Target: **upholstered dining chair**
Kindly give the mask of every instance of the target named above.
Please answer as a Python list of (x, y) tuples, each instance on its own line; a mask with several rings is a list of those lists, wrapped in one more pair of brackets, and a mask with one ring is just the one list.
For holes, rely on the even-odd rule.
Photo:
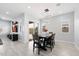
[(53, 47), (54, 49), (55, 41), (55, 34), (53, 34), (47, 38), (46, 47), (51, 49), (52, 52)]
[(33, 34), (33, 53), (36, 47), (37, 49), (38, 47), (38, 54), (40, 54), (40, 43), (39, 36), (37, 34)]

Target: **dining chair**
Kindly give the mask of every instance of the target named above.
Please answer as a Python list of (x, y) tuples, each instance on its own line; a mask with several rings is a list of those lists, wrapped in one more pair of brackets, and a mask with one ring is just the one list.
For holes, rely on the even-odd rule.
[(47, 38), (46, 47), (51, 49), (52, 52), (53, 47), (54, 49), (55, 41), (55, 34), (53, 34)]
[(38, 54), (40, 54), (40, 43), (39, 36), (37, 34), (33, 34), (33, 53), (36, 47), (37, 49), (38, 47)]
[(55, 34), (54, 32), (52, 39), (54, 46), (55, 44)]

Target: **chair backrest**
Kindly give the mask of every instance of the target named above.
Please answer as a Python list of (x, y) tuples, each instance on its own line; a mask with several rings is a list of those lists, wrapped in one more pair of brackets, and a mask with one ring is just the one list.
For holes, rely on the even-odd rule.
[(38, 40), (39, 40), (39, 38), (37, 34), (33, 34), (33, 41)]
[(55, 36), (55, 32), (54, 35), (53, 33), (51, 39), (54, 40)]
[(53, 34), (46, 39), (50, 39), (49, 40), (52, 38)]

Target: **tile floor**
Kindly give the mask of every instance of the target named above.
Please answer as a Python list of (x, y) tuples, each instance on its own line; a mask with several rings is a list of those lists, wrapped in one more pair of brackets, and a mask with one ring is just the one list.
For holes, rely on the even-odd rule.
[[(0, 36), (1, 40), (2, 38), (3, 44), (4, 45), (0, 45), (0, 55), (3, 56), (38, 56), (37, 51), (33, 53), (32, 46), (33, 42), (32, 41), (28, 43), (30, 44), (27, 45), (19, 41), (14, 42), (10, 40), (5, 36), (4, 38), (4, 36)], [(55, 46), (52, 51), (52, 53), (49, 48), (47, 51), (43, 51), (43, 49), (40, 53), (40, 56), (79, 56), (79, 51), (74, 45), (74, 44), (63, 42), (56, 42)]]

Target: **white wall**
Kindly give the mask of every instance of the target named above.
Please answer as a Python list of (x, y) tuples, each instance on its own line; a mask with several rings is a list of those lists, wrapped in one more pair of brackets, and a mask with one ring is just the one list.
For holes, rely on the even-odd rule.
[(9, 21), (7, 21), (0, 19), (0, 27), (2, 30), (0, 33), (0, 35), (6, 35), (10, 33), (11, 31), (10, 32), (11, 28), (11, 22)]
[(14, 21), (18, 20), (17, 21), (19, 22), (18, 31), (18, 35), (19, 41), (24, 42), (24, 13), (21, 14), (14, 18)]
[(29, 20), (26, 14), (27, 13), (24, 13), (20, 15), (15, 18), (14, 19), (18, 21), (20, 26), (19, 35), (19, 40), (24, 43), (28, 43), (29, 39)]
[[(53, 32), (57, 34), (56, 35), (55, 40), (61, 41), (74, 42), (74, 13), (72, 12), (70, 13), (64, 14), (52, 17), (47, 19), (46, 18), (43, 20), (43, 24), (44, 22), (48, 28), (49, 32)], [(62, 26), (61, 25), (65, 23), (66, 25), (66, 23), (69, 24), (69, 28), (70, 26), (69, 31), (70, 32), (66, 33), (62, 32)], [(46, 22), (46, 20), (47, 20), (47, 21)]]
[(79, 9), (78, 7), (75, 11), (74, 18), (75, 19), (74, 22), (74, 26), (75, 28), (74, 27), (75, 33), (74, 32), (75, 37), (75, 43), (79, 48)]
[(24, 43), (28, 44), (29, 40), (29, 18), (27, 18), (26, 12), (24, 15), (24, 28), (23, 26), (24, 30)]

